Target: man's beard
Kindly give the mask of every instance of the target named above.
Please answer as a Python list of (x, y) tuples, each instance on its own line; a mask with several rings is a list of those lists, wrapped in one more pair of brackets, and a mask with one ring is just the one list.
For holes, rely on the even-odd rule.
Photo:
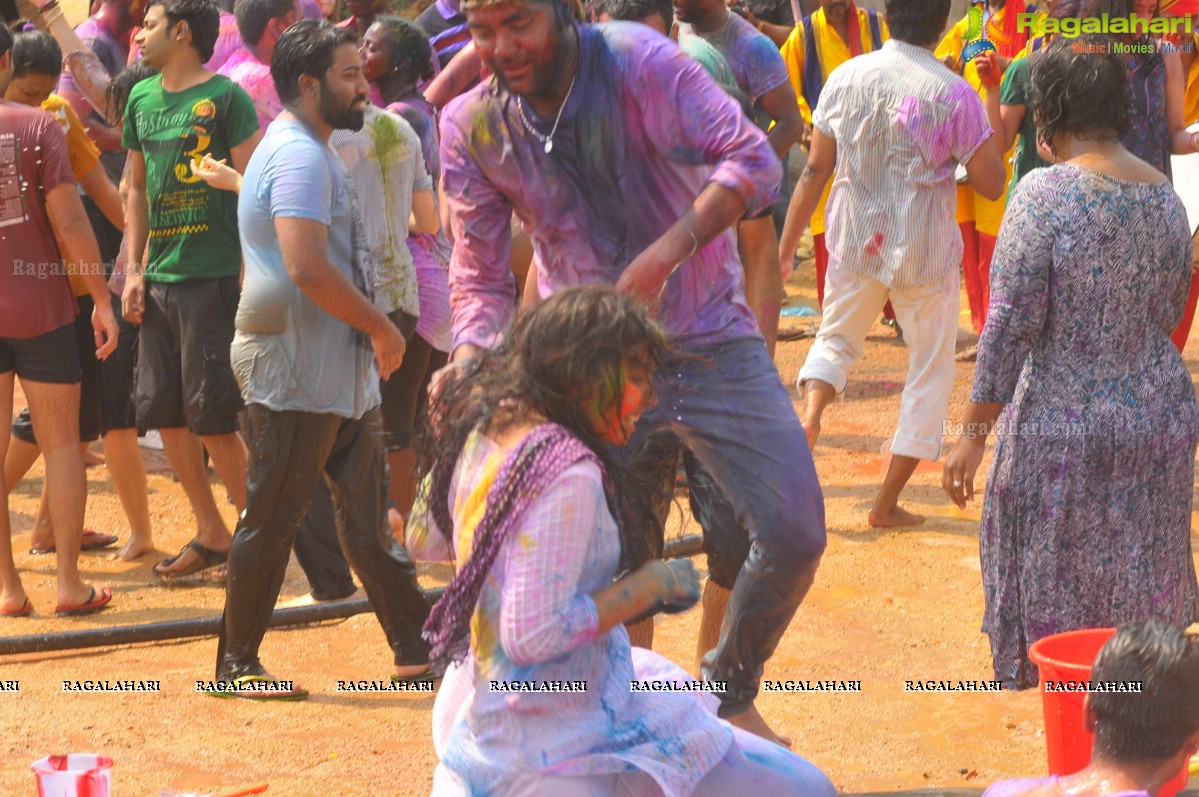
[(346, 107), (339, 107), (335, 96), (323, 87), (320, 98), (319, 111), (324, 122), (334, 129), (344, 129), (358, 131), (362, 129), (364, 123), (365, 109), (355, 110), (354, 105), (367, 98), (358, 96)]

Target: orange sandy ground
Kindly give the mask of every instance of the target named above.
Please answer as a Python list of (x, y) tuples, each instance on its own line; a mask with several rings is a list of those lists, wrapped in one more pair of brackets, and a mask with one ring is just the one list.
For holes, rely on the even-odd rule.
[[(860, 694), (763, 694), (758, 705), (775, 727), (795, 740), (795, 749), (825, 770), (842, 792), (977, 788), (999, 778), (1044, 774), (1045, 757), (1039, 693), (905, 694), (907, 679), (987, 679), (991, 676), (987, 638), (979, 632), (982, 605), (977, 546), (978, 503), (958, 512), (941, 492), (939, 463), (923, 463), (906, 494), (908, 508), (930, 516), (925, 527), (885, 533), (869, 529), (864, 519), (880, 480), (880, 446), (893, 430), (906, 364), (906, 349), (880, 324), (844, 398), (829, 408), (816, 458), (826, 497), (829, 543), (819, 576), (766, 672), (766, 678), (860, 679)], [(258, 782), (270, 782), (269, 795), (365, 797), (428, 794), (435, 760), (429, 733), (432, 697), (335, 693), (336, 679), (386, 679), (391, 667), (383, 636), (371, 614), (341, 622), (268, 633), (262, 652), (267, 667), (308, 687), (314, 695), (306, 704), (264, 704), (215, 700), (195, 693), (195, 680), (211, 678), (216, 644), (210, 639), (0, 659), (0, 680), (18, 679), (21, 692), (0, 694), (0, 795), (34, 794), (28, 763), (48, 753), (96, 751), (115, 758), (113, 795), (154, 797), (166, 789), (220, 793)], [(19, 635), (209, 616), (222, 611), (222, 590), (208, 583), (165, 589), (149, 571), (155, 557), (119, 564), (98, 553), (84, 554), (83, 566), (90, 577), (114, 586), (113, 608), (95, 616), (70, 620), (54, 618), (53, 559), (26, 554), (42, 473), (40, 463), (12, 497), (17, 564), (35, 605), (34, 618), (0, 622), (0, 635)], [(189, 512), (179, 486), (161, 472), (150, 479), (155, 535), (161, 552), (174, 552), (193, 535)], [(103, 466), (89, 469), (88, 527), (126, 535), (128, 530)], [(693, 611), (657, 622), (657, 651), (691, 668), (700, 613)], [(162, 694), (64, 694), (62, 680), (90, 679), (161, 679)], [(776, 362), (791, 391), (811, 339), (780, 343)], [(792, 303), (816, 305), (810, 264), (787, 286)], [(962, 363), (949, 416), (960, 419), (972, 377), (972, 364)], [(285, 599), (308, 591), (294, 561), (282, 593)], [(425, 586), (444, 583), (444, 567), (423, 568)], [(674, 517), (673, 533), (697, 532), (689, 517)], [(809, 320), (783, 319), (784, 329), (807, 328)], [(1195, 372), (1194, 345), (1186, 361)]]

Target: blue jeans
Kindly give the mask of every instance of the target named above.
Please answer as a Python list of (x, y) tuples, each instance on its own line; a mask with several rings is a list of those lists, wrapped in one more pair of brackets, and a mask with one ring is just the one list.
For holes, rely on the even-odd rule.
[[(761, 338), (742, 338), (684, 350), (683, 356), (659, 367), (658, 404), (643, 415), (629, 444), (621, 453), (631, 472), (655, 493), (674, 480), (678, 450), (663, 441), (674, 435), (690, 451), (707, 476), (693, 485), (706, 509), (697, 515), (705, 532), (705, 548), (713, 558), (713, 574), (730, 569), (730, 556), (744, 561), (731, 563), (736, 573), (719, 644), (703, 658), (703, 677), (728, 682), (729, 691), (721, 696), (720, 716), (732, 716), (750, 707), (758, 692), (764, 668), (806, 593), (826, 543), (823, 499), (806, 436)], [(663, 545), (660, 525), (647, 523), (650, 553), (660, 556)]]

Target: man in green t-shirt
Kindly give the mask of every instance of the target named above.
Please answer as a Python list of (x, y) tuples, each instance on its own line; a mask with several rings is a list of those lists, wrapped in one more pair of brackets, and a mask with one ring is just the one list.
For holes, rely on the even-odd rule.
[(122, 302), (125, 318), (142, 325), (135, 396), (139, 428), (160, 429), (166, 453), (196, 515), (197, 535), (176, 556), (159, 564), (154, 571), (163, 578), (193, 574), (225, 562), (232, 537), (217, 508), (202, 461), (201, 440), (240, 513), (245, 508), (246, 452), (238, 431), (238, 414), (244, 405), (229, 360), (239, 293), (241, 258), (236, 217), (237, 195), (212, 188), (193, 173), (192, 164), (207, 153), (243, 172), (261, 136), (253, 103), (240, 86), (204, 68), (219, 34), (219, 10), (212, 0), (149, 0), (143, 27), (135, 39), (145, 63), (160, 70), (159, 75), (139, 83), (130, 94), (121, 143), (129, 150), (129, 195), (127, 217), (130, 259)]

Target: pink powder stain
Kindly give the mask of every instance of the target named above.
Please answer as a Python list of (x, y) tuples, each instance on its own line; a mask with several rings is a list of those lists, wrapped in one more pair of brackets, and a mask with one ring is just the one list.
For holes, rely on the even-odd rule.
[(865, 251), (866, 254), (872, 256), (877, 256), (880, 254), (882, 245), (885, 239), (885, 237), (882, 232), (878, 232), (876, 231), (871, 238), (870, 243), (866, 246)]

